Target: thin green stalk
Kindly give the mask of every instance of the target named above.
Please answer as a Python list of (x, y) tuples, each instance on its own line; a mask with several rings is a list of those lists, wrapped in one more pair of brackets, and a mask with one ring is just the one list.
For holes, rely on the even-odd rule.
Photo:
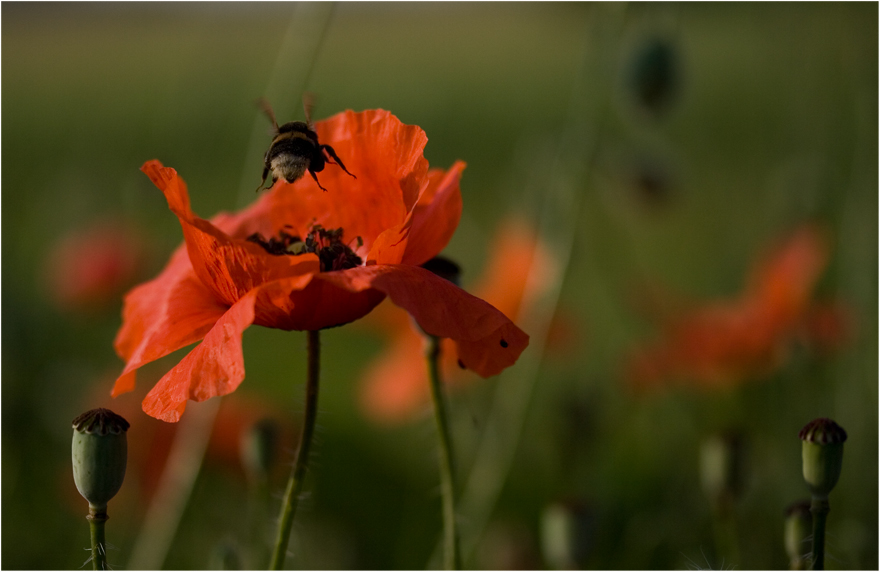
[(428, 336), (429, 344), (426, 354), (428, 365), (430, 385), (433, 400), (436, 426), (438, 435), (439, 448), (444, 540), (444, 568), (450, 570), (461, 570), (461, 559), (455, 519), (455, 495), (453, 453), (444, 397), (439, 371), (440, 339), (434, 336)]
[(105, 523), (108, 519), (106, 508), (97, 508), (90, 506), (89, 515), (86, 517), (89, 523), (91, 540), (92, 563), (94, 570), (108, 570), (106, 555), (105, 528)]
[(813, 497), (811, 506), (811, 510), (813, 525), (812, 570), (824, 570), (824, 557), (825, 531), (827, 515), (830, 511), (830, 506), (827, 498), (819, 498)]
[(275, 545), (270, 564), (270, 570), (281, 570), (285, 560), (293, 521), (306, 473), (308, 458), (316, 421), (320, 365), (320, 336), (319, 331), (308, 331), (308, 368), (306, 391), (306, 399), (302, 433), (299, 447), (283, 501)]

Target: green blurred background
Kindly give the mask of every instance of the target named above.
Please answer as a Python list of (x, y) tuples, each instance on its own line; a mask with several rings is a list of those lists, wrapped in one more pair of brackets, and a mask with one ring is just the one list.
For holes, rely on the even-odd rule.
[[(177, 169), (189, 184), (194, 210), (205, 218), (250, 202), (269, 135), (253, 100), (266, 95), (281, 122), (301, 117), (301, 92), (316, 93), (315, 120), (348, 109), (384, 108), (428, 133), (427, 159), (438, 168), (465, 159), (463, 220), (446, 253), (465, 267), (465, 286), (480, 275), (494, 228), (508, 215), (519, 214), (534, 221), (564, 269), (530, 324), (544, 324), (557, 306), (568, 320), (576, 348), (543, 353), (540, 330), (516, 367), (456, 394), (451, 401), (463, 502), (460, 519), (469, 568), (547, 568), (554, 564), (541, 550), (540, 517), (552, 502), (571, 498), (587, 508), (580, 566), (592, 568), (786, 568), (782, 510), (808, 493), (800, 474), (799, 428), (815, 417), (831, 416), (849, 432), (842, 478), (831, 496), (827, 568), (878, 567), (878, 224), (877, 130), (878, 14), (877, 4), (561, 4), (3, 3), (2, 26), (2, 568), (78, 569), (88, 555), (87, 507), (73, 486), (69, 460), (70, 420), (90, 407), (111, 406), (130, 420), (131, 458), (126, 484), (109, 509), (110, 564), (128, 569), (172, 429), (137, 410), (144, 393), (184, 355), (180, 352), (142, 369), (137, 390), (111, 402), (107, 395), (122, 365), (111, 346), (120, 322), (121, 291), (99, 307), (74, 308), (53, 298), (51, 282), (64, 267), (52, 253), (70, 232), (114, 221), (140, 233), (142, 262), (124, 287), (155, 276), (182, 235), (162, 196), (137, 168), (153, 157)], [(325, 331), (321, 405), (315, 456), (287, 565), (299, 568), (422, 568), (436, 566), (440, 519), (433, 425), (429, 416), (393, 428), (374, 424), (358, 409), (357, 376), (386, 343), (373, 330), (356, 325)], [(781, 367), (732, 389), (716, 391), (679, 387), (642, 395), (631, 392), (620, 375), (629, 350), (657, 334), (657, 325), (634, 309), (633, 292), (651, 282), (692, 301), (734, 297), (762, 248), (805, 220), (820, 220), (832, 230), (832, 256), (816, 290), (850, 307), (855, 327), (840, 351), (822, 358), (798, 348)], [(245, 517), (255, 496), (235, 460), (209, 450), (163, 566), (187, 569), (212, 567), (226, 545), (250, 567), (247, 539), (277, 511), (301, 409), (305, 335), (254, 327), (243, 336), (248, 379), (226, 400), (271, 412), (285, 428), (284, 450), (270, 484), (270, 515)], [(744, 483), (731, 517), (738, 556), (716, 546), (712, 506), (700, 487), (699, 444), (716, 431), (736, 429), (748, 443)], [(197, 420), (201, 404), (191, 404), (185, 415)], [(656, 88), (640, 98), (638, 84)]]

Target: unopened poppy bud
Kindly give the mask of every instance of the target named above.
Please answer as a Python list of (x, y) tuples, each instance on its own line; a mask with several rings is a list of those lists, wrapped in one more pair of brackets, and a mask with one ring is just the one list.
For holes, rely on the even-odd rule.
[(126, 433), (130, 425), (124, 418), (107, 409), (99, 408), (84, 413), (73, 420), (72, 461), (74, 478), (77, 489), (95, 511), (105, 511), (108, 502), (118, 493), (124, 479), (127, 460), (127, 440)]
[(739, 495), (744, 485), (745, 446), (743, 438), (737, 433), (714, 434), (702, 442), (700, 450), (700, 474), (702, 487), (705, 493), (712, 503), (715, 510), (725, 512), (731, 509), (734, 501)]
[(276, 447), (279, 431), (277, 423), (273, 420), (267, 418), (257, 422), (242, 434), (241, 447), (241, 460), (249, 478), (256, 482), (266, 482), (275, 459)]
[(785, 512), (784, 537), (785, 548), (790, 560), (790, 570), (804, 570), (807, 566), (807, 560), (804, 556), (809, 552), (806, 541), (812, 532), (812, 516), (810, 510), (810, 501), (799, 501), (789, 506)]
[(846, 431), (829, 418), (819, 418), (810, 422), (800, 431), (799, 436), (803, 442), (802, 447), (803, 474), (812, 494), (816, 498), (825, 499), (837, 483), (841, 472), (842, 466), (843, 445), (847, 438)]
[(456, 263), (444, 257), (437, 256), (422, 264), (421, 267), (432, 272), (434, 274), (451, 282), (457, 286), (460, 286), (461, 270), (460, 266)]
[(578, 502), (558, 502), (549, 506), (544, 510), (541, 521), (541, 545), (546, 563), (556, 569), (583, 569), (592, 541), (593, 514), (586, 505)]

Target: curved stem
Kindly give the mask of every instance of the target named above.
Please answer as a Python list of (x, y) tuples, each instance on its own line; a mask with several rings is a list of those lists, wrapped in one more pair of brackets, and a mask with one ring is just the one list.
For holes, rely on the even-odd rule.
[(440, 338), (433, 336), (428, 336), (429, 344), (426, 354), (429, 372), (429, 377), (439, 444), (441, 490), (442, 496), (444, 540), (444, 568), (451, 570), (461, 570), (461, 561), (455, 519), (455, 496), (453, 454), (444, 398), (439, 372)]
[(286, 555), (293, 521), (306, 472), (310, 448), (316, 422), (320, 363), (320, 336), (319, 331), (308, 331), (308, 360), (305, 410), (301, 438), (294, 465), (285, 493), (278, 525), (278, 532), (270, 564), (270, 570), (278, 570), (282, 568)]
[(811, 510), (813, 525), (812, 570), (824, 570), (824, 558), (825, 528), (827, 516), (830, 511), (830, 507), (827, 498), (823, 499), (813, 497), (811, 505)]
[(89, 523), (91, 542), (92, 562), (94, 570), (108, 570), (106, 555), (105, 528), (105, 523), (108, 519), (106, 508), (97, 508), (90, 505), (89, 515), (86, 517)]

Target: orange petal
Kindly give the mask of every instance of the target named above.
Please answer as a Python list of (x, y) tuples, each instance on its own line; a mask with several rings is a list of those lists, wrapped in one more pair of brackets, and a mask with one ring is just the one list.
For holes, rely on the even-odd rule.
[[(517, 219), (508, 219), (496, 233), (489, 249), (491, 257), (479, 283), (471, 290), (479, 297), (487, 301), (507, 315), (517, 317), (523, 306), (527, 306), (533, 301), (526, 294), (538, 295), (552, 285), (557, 276), (558, 264), (546, 247), (538, 238), (535, 231), (525, 222)], [(530, 285), (530, 279), (538, 281)]]
[(164, 167), (157, 161), (149, 161), (141, 168), (165, 195), (170, 208), (179, 218), (193, 268), (200, 280), (221, 300), (231, 306), (257, 285), (280, 278), (318, 272), (319, 266), (317, 257), (311, 254), (296, 256), (273, 256), (255, 243), (231, 237), (206, 220), (197, 217), (191, 212), (186, 185), (174, 169)]
[(215, 396), (225, 395), (234, 391), (244, 378), (245, 374), (241, 340), (243, 331), (253, 323), (256, 291), (244, 297), (227, 311), (216, 323), (201, 343), (159, 381), (143, 400), (143, 409), (147, 414), (167, 422), (177, 422), (186, 407), (186, 400), (202, 401)]
[(227, 310), (196, 277), (190, 264), (186, 250), (181, 246), (173, 254), (166, 268), (153, 280), (137, 287), (126, 295), (123, 310), (123, 324), (115, 339), (115, 348), (119, 356), (128, 361), (125, 367), (112, 392), (113, 397), (134, 389), (134, 372), (140, 366), (202, 339), (220, 317)]
[(332, 276), (348, 273), (357, 269), (329, 272), (306, 276), (283, 279), (262, 285), (255, 290), (258, 294), (254, 322), (259, 325), (286, 330), (317, 330), (349, 323), (366, 315), (385, 298), (385, 294), (377, 290), (367, 288), (359, 290), (348, 288), (344, 280), (338, 281)]
[(828, 262), (829, 254), (828, 236), (823, 228), (815, 225), (804, 225), (798, 229), (759, 263), (753, 273), (750, 295), (763, 304), (767, 312), (774, 317), (774, 326), (781, 330), (789, 328), (806, 309), (814, 287)]
[(423, 268), (404, 265), (373, 265), (340, 272), (322, 274), (318, 277), (355, 292), (373, 289), (386, 293), (395, 304), (407, 310), (424, 330), (429, 334), (454, 340), (458, 348), (458, 356), (463, 365), (484, 377), (492, 376), (513, 364), (528, 344), (528, 336), (493, 306)]
[[(461, 161), (457, 161), (448, 171), (432, 170), (429, 174), (430, 182), (427, 189), (422, 194), (412, 214), (412, 228), (409, 234), (404, 255), (401, 261), (406, 264), (421, 265), (437, 255), (445, 248), (458, 226), (462, 210), (462, 202), (459, 184), (462, 172), (466, 165)], [(381, 259), (377, 258), (378, 263), (382, 263)]]
[(423, 338), (410, 328), (400, 334), (382, 354), (381, 358), (372, 363), (365, 374), (361, 387), (360, 398), (364, 411), (375, 421), (391, 423), (401, 421), (407, 418), (420, 406), (426, 402), (429, 395), (426, 365), (423, 349)]

